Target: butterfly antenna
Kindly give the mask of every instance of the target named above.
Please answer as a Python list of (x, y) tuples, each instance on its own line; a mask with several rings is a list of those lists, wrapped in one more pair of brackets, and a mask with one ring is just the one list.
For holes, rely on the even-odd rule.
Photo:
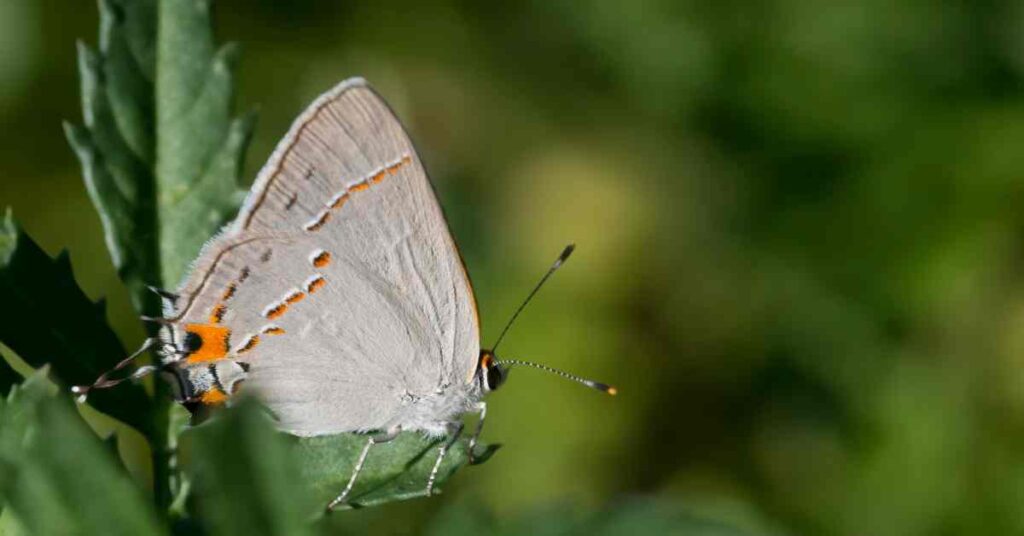
[(181, 297), (177, 294), (154, 286), (147, 286), (147, 289), (159, 296), (163, 300), (173, 305), (175, 301)]
[(518, 308), (507, 323), (492, 347), (491, 352), (495, 351), (517, 318), (520, 314), (530, 302), (534, 296), (551, 276), (560, 268), (576, 248), (574, 244), (569, 244), (564, 249), (557, 259), (537, 284)]
[(114, 379), (109, 379), (110, 375), (126, 367), (130, 364), (138, 357), (158, 344), (159, 340), (155, 338), (148, 338), (136, 351), (121, 361), (111, 369), (103, 373), (91, 385), (77, 385), (70, 388), (71, 392), (76, 395), (76, 401), (84, 404), (90, 391), (94, 389), (103, 389), (113, 387), (125, 381), (139, 379), (157, 370), (156, 366), (146, 366), (140, 367), (130, 375), (122, 378)]
[(617, 389), (613, 386), (585, 378), (548, 366), (530, 362), (512, 359), (500, 360), (496, 362), (500, 365), (505, 367), (520, 366), (526, 366), (542, 370), (559, 376), (613, 396), (617, 395)]

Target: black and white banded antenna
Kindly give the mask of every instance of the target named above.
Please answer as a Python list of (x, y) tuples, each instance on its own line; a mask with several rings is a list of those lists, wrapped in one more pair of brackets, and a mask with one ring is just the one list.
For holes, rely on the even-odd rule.
[(565, 262), (573, 252), (575, 248), (575, 244), (569, 243), (565, 248), (553, 264), (517, 309), (514, 313), (501, 332), (491, 349), (492, 353), (496, 350), (511, 327), (521, 313), (545, 283)]
[[(504, 360), (498, 359), (496, 363), (507, 368), (515, 366), (525, 366), (537, 369), (557, 375), (565, 379), (572, 381), (613, 396), (617, 394), (617, 390), (614, 386), (581, 377), (546, 365), (515, 359), (508, 359)], [(565, 262), (573, 252), (575, 248), (575, 244), (568, 244), (549, 269), (514, 313), (500, 334), (491, 350), (491, 354), (494, 354), (497, 348), (515, 321), (545, 283)]]

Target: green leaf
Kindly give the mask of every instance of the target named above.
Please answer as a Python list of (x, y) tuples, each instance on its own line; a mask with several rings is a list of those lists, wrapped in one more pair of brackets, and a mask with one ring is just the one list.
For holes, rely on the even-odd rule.
[[(79, 62), (84, 126), (65, 124), (66, 135), (81, 164), (88, 192), (101, 218), (108, 247), (119, 275), (129, 288), (135, 307), (144, 315), (159, 316), (162, 308), (157, 296), (147, 290), (146, 286), (175, 287), (203, 245), (235, 211), (242, 196), (237, 186), (246, 145), (251, 137), (253, 116), (231, 119), (233, 61), (237, 54), (233, 45), (215, 51), (207, 0), (100, 0), (100, 35), (98, 51), (79, 44)], [(149, 436), (152, 445), (156, 503), (166, 506), (185, 489), (170, 472), (175, 431), (165, 384), (158, 382)]]
[(109, 249), (120, 275), (129, 286), (138, 309), (150, 315), (159, 313), (159, 303), (145, 285), (176, 286), (203, 244), (234, 214), (242, 197), (237, 185), (245, 150), (252, 133), (254, 115), (232, 119), (233, 74), (238, 48), (231, 44), (216, 49), (212, 35), (208, 0), (101, 0), (100, 5), (100, 47), (97, 52), (80, 43), (79, 56), (84, 127), (65, 124), (68, 139), (79, 158), (89, 192), (103, 223)]
[(202, 246), (236, 211), (242, 196), (238, 189), (238, 178), (254, 121), (253, 115), (231, 120), (231, 104), (234, 88), (232, 73), (238, 54), (237, 46), (230, 44), (217, 49), (211, 31), (210, 2), (206, 0), (166, 0), (159, 3), (156, 104), (157, 114), (157, 152), (156, 173), (160, 214), (159, 244), (164, 281), (176, 283), (181, 280), (187, 268)]
[[(368, 440), (368, 435), (352, 434), (300, 438), (277, 431), (266, 412), (247, 400), (238, 407), (229, 408), (206, 423), (183, 434), (182, 441), (204, 517), (210, 517), (213, 527), (238, 533), (273, 534), (289, 533), (323, 513), (325, 506), (343, 490), (351, 475), (355, 461)], [(356, 506), (370, 506), (392, 501), (425, 496), (426, 484), (442, 440), (425, 438), (420, 433), (401, 433), (394, 441), (373, 446), (349, 501)], [(434, 492), (439, 493), (445, 481), (467, 462), (468, 440), (462, 439), (451, 448), (439, 470)], [(494, 449), (482, 448), (482, 462)], [(240, 521), (246, 511), (250, 519)]]
[(245, 403), (227, 410), (210, 421), (182, 434), (183, 453), (196, 487), (195, 495), (200, 517), (212, 532), (220, 534), (273, 535), (298, 535), (310, 533), (310, 521), (315, 508), (309, 497), (308, 488), (300, 479), (290, 444), (255, 404)]
[[(0, 340), (31, 366), (38, 368), (49, 363), (54, 373), (65, 385), (90, 384), (101, 374), (126, 356), (125, 350), (106, 321), (104, 303), (91, 301), (76, 284), (67, 255), (62, 253), (55, 259), (50, 257), (21, 230), (16, 226), (9, 211), (0, 225), (0, 302), (10, 313), (0, 325)], [(90, 394), (90, 404), (99, 410), (145, 433), (152, 432), (152, 402), (140, 385), (125, 383), (114, 389), (97, 390)]]
[[(372, 447), (348, 501), (350, 505), (371, 506), (397, 500), (402, 500), (426, 496), (426, 485), (443, 439), (430, 439), (417, 432), (404, 432), (392, 441)], [(321, 507), (327, 504), (343, 490), (351, 475), (356, 461), (367, 442), (368, 436), (355, 434), (295, 438), (297, 457), (302, 461), (301, 468), (302, 479), (311, 486)], [(440, 492), (445, 482), (462, 466), (468, 462), (468, 439), (462, 438), (451, 447), (438, 472), (434, 489), (435, 494)], [(485, 455), (478, 462), (485, 461), (493, 450), (484, 448)], [(351, 506), (341, 505), (336, 509), (344, 509)]]
[[(11, 388), (23, 379), (21, 375), (6, 363), (0, 363), (0, 396), (5, 396), (9, 393)], [(1, 358), (0, 361), (4, 361)]]
[(95, 51), (80, 42), (78, 50), (84, 126), (65, 124), (66, 135), (81, 164), (88, 192), (101, 218), (109, 251), (121, 278), (128, 286), (136, 309), (155, 316), (161, 310), (158, 298), (146, 290), (146, 285), (163, 285), (156, 239), (159, 225), (154, 175), (155, 159), (155, 105), (153, 94), (156, 6), (153, 0), (100, 0), (100, 51)]
[(30, 534), (130, 535), (163, 533), (141, 495), (123, 471), (119, 470), (107, 449), (78, 416), (67, 397), (56, 397), (42, 370), (13, 390), (5, 403), (0, 403), (0, 496)]

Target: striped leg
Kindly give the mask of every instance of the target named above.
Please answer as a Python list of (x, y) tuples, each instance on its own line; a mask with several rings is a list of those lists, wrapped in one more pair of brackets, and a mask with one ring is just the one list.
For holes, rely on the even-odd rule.
[(370, 448), (376, 444), (389, 442), (399, 435), (401, 430), (400, 426), (393, 429), (389, 430), (383, 434), (369, 437), (357, 461), (350, 478), (349, 482), (341, 493), (327, 505), (326, 510), (329, 512), (339, 505), (345, 502), (353, 488), (358, 476), (362, 469), (366, 460)]
[(453, 444), (458, 440), (462, 433), (464, 426), (462, 422), (446, 423), (448, 430), (447, 435), (449, 436), (448, 440), (443, 443), (439, 450), (438, 456), (429, 476), (426, 491), (427, 496), (432, 495), (437, 474), (444, 458)]
[(478, 439), (481, 434), (486, 416), (487, 410), (486, 402), (480, 401), (477, 407), (479, 415), (478, 422), (473, 435), (470, 440), (468, 447), (469, 448), (468, 459), (471, 465), (475, 463), (474, 454), (475, 449)]

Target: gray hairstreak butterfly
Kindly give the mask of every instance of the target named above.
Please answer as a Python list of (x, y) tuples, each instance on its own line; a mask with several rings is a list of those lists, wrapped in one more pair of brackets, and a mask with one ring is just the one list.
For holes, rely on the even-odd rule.
[[(178, 401), (205, 406), (221, 405), (242, 389), (255, 395), (271, 410), (282, 430), (302, 437), (347, 432), (371, 433), (347, 484), (328, 509), (346, 501), (372, 446), (393, 439), (402, 430), (449, 438), (442, 443), (425, 491), (430, 494), (440, 462), (463, 430), (461, 415), (476, 412), (480, 418), (469, 447), (472, 452), (487, 410), (482, 398), (504, 382), (509, 367), (520, 365), (543, 369), (614, 395), (612, 387), (529, 362), (498, 359), (492, 350), (480, 350), (478, 313), (470, 281), (435, 194), (412, 143), (390, 108), (361, 78), (347, 80), (321, 96), (299, 116), (259, 174), (236, 219), (204, 247), (177, 293), (161, 292), (166, 301), (163, 319), (160, 340), (151, 340), (113, 370), (122, 369), (137, 355), (159, 344), (162, 357), (160, 367), (140, 367), (129, 379), (159, 370), (173, 383)], [(74, 388), (83, 400), (89, 389), (110, 387), (129, 378), (109, 379), (107, 372), (92, 385)], [(573, 250), (568, 247), (512, 317), (513, 321), (541, 286)], [(511, 320), (494, 346), (505, 336)]]

